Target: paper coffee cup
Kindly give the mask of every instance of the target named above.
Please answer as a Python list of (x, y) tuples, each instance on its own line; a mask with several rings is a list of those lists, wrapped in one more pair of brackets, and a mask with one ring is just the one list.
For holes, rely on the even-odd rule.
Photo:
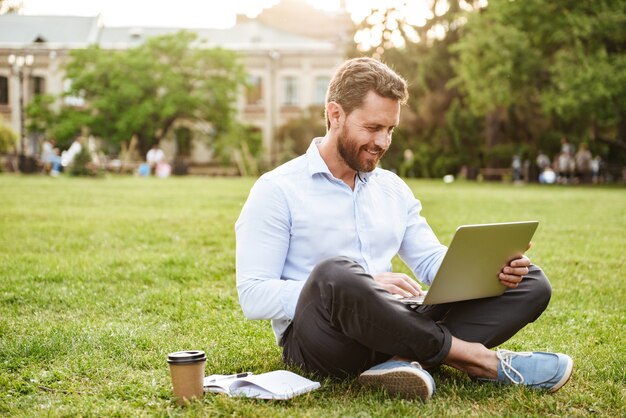
[(204, 351), (194, 350), (171, 352), (168, 356), (168, 360), (173, 387), (174, 394), (179, 404), (183, 404), (193, 399), (201, 399), (204, 394), (203, 387), (203, 382), (205, 370), (206, 357)]

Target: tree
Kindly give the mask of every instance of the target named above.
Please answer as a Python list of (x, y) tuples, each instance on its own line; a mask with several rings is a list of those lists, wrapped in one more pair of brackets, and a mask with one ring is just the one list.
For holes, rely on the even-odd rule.
[(39, 135), (43, 134), (48, 137), (55, 138), (58, 146), (62, 149), (68, 148), (76, 137), (81, 134), (82, 130), (89, 125), (91, 118), (88, 110), (70, 106), (63, 106), (57, 111), (54, 110), (54, 104), (56, 97), (52, 95), (45, 94), (43, 95), (36, 95), (32, 101), (26, 106), (26, 126), (27, 132)]
[[(467, 0), (411, 2), (397, 0), (390, 7), (372, 8), (369, 15), (359, 26), (355, 39), (361, 42), (361, 50), (352, 55), (364, 53), (384, 61), (406, 77), (409, 83), (410, 99), (399, 128), (394, 135), (394, 144), (382, 162), (388, 168), (397, 168), (403, 161), (404, 148), (415, 153), (415, 171), (418, 175), (433, 176), (456, 171), (462, 166), (509, 166), (512, 154), (519, 153), (530, 159), (539, 148), (554, 153), (558, 151), (560, 136), (567, 135), (577, 143), (589, 138), (596, 140), (596, 152), (613, 158), (600, 143), (626, 148), (625, 86), (626, 0), (610, 0), (594, 2), (534, 0), (530, 1), (506, 0), (476, 1)], [(420, 13), (410, 12), (412, 8), (425, 7)]]
[(279, 151), (278, 161), (281, 162), (287, 161), (297, 156), (305, 153), (309, 146), (312, 138), (324, 136), (326, 129), (323, 107), (314, 105), (303, 111), (301, 115), (291, 119), (281, 126), (278, 133)]
[(594, 2), (534, 0), (526, 1), (492, 0), (484, 11), (470, 17), (464, 35), (453, 49), (459, 56), (455, 84), (466, 93), (471, 108), (476, 114), (487, 115), (495, 113), (518, 117), (520, 128), (529, 130), (527, 140), (537, 143), (541, 136), (557, 130), (581, 142), (587, 138), (609, 142), (626, 150), (626, 33), (626, 0), (610, 0)]
[(45, 133), (53, 123), (55, 119), (55, 114), (52, 108), (55, 99), (54, 95), (44, 94), (34, 96), (32, 101), (27, 105), (25, 110), (26, 116), (26, 130), (30, 133)]
[(22, 5), (22, 1), (18, 0), (0, 0), (0, 14), (11, 13), (15, 13), (19, 11), (21, 9)]
[(97, 46), (72, 52), (72, 60), (67, 67), (67, 77), (73, 81), (68, 95), (82, 96), (86, 102), (86, 108), (89, 118), (87, 125), (91, 133), (113, 143), (128, 142), (133, 135), (137, 136), (139, 149), (144, 153), (157, 141), (164, 137), (178, 120), (211, 122), (216, 136), (225, 135), (233, 124), (234, 108), (239, 87), (245, 83), (245, 72), (235, 53), (217, 48), (208, 48), (191, 32), (182, 31), (175, 34), (150, 38), (142, 45), (131, 49), (119, 51), (104, 50)]
[[(402, 114), (402, 122), (394, 134), (394, 144), (384, 157), (382, 164), (391, 169), (398, 169), (405, 161), (405, 149), (412, 150), (415, 156), (413, 169), (407, 171), (423, 177), (439, 176), (457, 172), (461, 166), (478, 166), (480, 162), (480, 146), (483, 137), (482, 120), (469, 112), (463, 97), (455, 86), (448, 83), (456, 75), (451, 63), (456, 57), (449, 47), (458, 41), (460, 29), (467, 14), (474, 10), (473, 1), (455, 1), (443, 2), (434, 0), (429, 2), (395, 2), (395, 6), (370, 10), (370, 16), (359, 25), (356, 39), (365, 40), (366, 51), (361, 48), (361, 52), (381, 59), (405, 77), (409, 84), (410, 99)], [(411, 12), (411, 7), (427, 7), (420, 12), (424, 17), (423, 21), (410, 20), (416, 14)], [(353, 55), (361, 54), (354, 51)]]

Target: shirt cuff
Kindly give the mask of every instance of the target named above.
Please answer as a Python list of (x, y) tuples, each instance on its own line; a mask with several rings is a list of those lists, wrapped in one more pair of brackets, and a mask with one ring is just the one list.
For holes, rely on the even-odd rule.
[(280, 300), (284, 311), (289, 320), (291, 320), (295, 317), (295, 312), (299, 296), (303, 287), (307, 280), (285, 280), (280, 293)]

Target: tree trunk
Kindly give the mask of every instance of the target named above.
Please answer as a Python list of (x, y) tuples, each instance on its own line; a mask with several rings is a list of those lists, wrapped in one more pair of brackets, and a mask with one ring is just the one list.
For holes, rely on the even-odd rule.
[(504, 108), (498, 107), (493, 111), (487, 114), (485, 118), (485, 144), (488, 149), (492, 148), (497, 145), (503, 142), (504, 136), (503, 123), (504, 119)]
[(505, 111), (502, 107), (498, 107), (493, 111), (487, 114), (485, 118), (485, 142), (483, 166), (486, 168), (495, 168), (496, 163), (490, 157), (490, 150), (496, 146), (503, 143), (505, 140), (504, 122), (506, 119), (506, 115)]

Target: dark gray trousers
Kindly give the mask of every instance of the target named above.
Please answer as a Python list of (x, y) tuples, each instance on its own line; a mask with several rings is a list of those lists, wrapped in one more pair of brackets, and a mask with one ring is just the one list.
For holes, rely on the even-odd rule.
[(416, 360), (426, 367), (441, 364), (449, 352), (452, 336), (471, 342), (479, 342), (490, 348), (505, 342), (527, 324), (538, 318), (547, 306), (551, 295), (551, 287), (541, 268), (532, 265), (528, 274), (516, 289), (507, 289), (503, 296), (435, 305), (424, 305), (414, 309), (397, 300), (374, 281), (359, 264), (345, 257), (335, 257), (322, 262), (313, 270), (299, 297), (294, 318), (282, 339), (284, 363), (300, 366), (305, 371), (327, 376), (345, 376), (357, 374), (396, 355)]

